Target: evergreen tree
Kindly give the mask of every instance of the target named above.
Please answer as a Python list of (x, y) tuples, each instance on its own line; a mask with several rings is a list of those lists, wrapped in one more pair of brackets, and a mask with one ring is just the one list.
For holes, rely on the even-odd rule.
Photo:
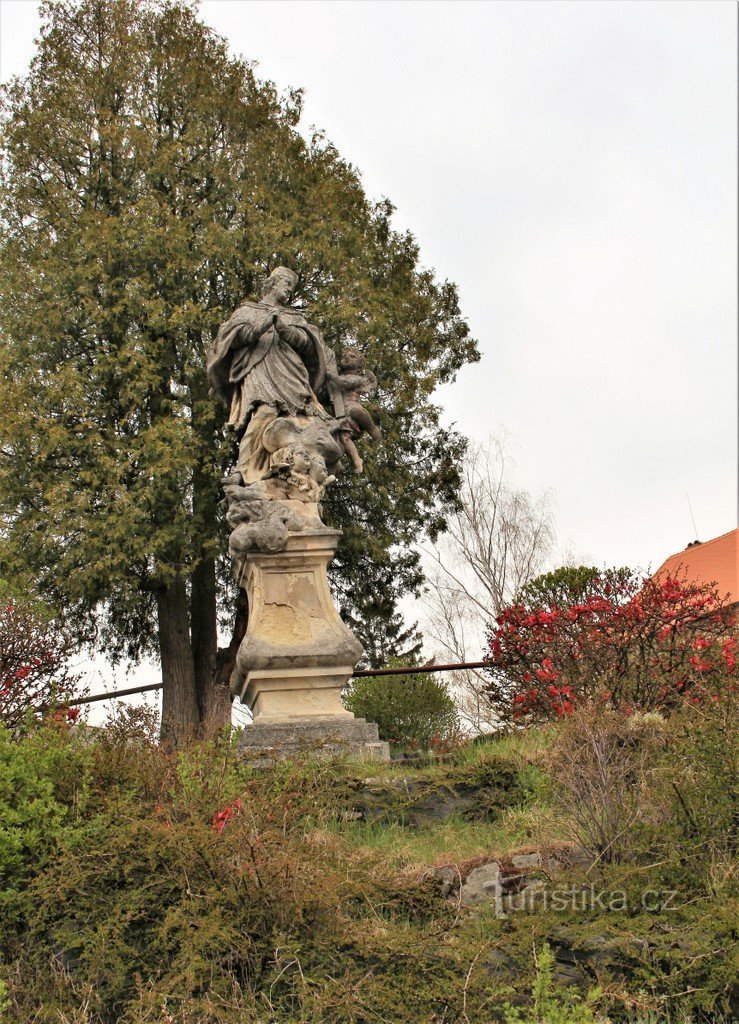
[[(27, 76), (12, 82), (3, 95), (0, 195), (0, 407), (0, 554), (3, 574), (30, 587), (74, 617), (80, 637), (96, 640), (113, 657), (157, 652), (162, 663), (164, 734), (173, 740), (195, 733), (202, 722), (227, 719), (224, 683), (245, 615), (236, 615), (237, 633), (226, 650), (217, 651), (217, 620), (234, 622), (234, 593), (229, 581), (218, 481), (234, 457), (221, 426), (224, 416), (207, 391), (204, 354), (217, 328), (275, 265), (288, 264), (299, 274), (298, 296), (333, 347), (356, 337), (381, 383), (372, 411), (385, 433), (380, 448), (367, 452), (365, 477), (343, 476), (326, 497), (325, 520), (345, 531), (332, 578), (343, 612), (351, 616), (368, 593), (389, 587), (394, 596), (418, 590), (422, 576), (410, 543), (443, 529), (445, 512), (456, 502), (463, 438), (440, 426), (432, 391), (478, 354), (459, 311), (456, 289), (419, 267), (415, 240), (391, 228), (392, 205), (367, 200), (358, 174), (321, 135), (300, 134), (301, 92), (280, 96), (203, 23), (185, 0), (46, 0), (39, 46)], [(380, 617), (392, 623), (395, 602), (384, 600)]]

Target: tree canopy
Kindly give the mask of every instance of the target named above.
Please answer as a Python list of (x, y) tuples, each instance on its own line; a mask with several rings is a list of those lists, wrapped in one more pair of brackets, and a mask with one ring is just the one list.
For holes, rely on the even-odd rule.
[[(372, 409), (385, 437), (378, 449), (366, 451), (364, 477), (344, 475), (325, 500), (325, 520), (345, 531), (332, 579), (343, 611), (383, 651), (377, 636), (396, 611), (388, 596), (417, 591), (422, 577), (413, 543), (422, 535), (436, 536), (456, 500), (464, 439), (440, 424), (433, 390), (478, 355), (459, 308), (456, 287), (420, 267), (413, 235), (392, 229), (392, 204), (367, 199), (358, 173), (323, 136), (300, 131), (301, 91), (280, 95), (198, 18), (193, 6), (180, 0), (46, 0), (39, 44), (28, 74), (3, 90), (0, 193), (0, 404), (0, 552), (2, 572), (73, 615), (80, 638), (96, 638), (113, 657), (162, 653), (166, 717), (168, 684), (186, 694), (185, 729), (206, 715), (218, 669), (216, 614), (231, 623), (235, 597), (221, 553), (226, 545), (217, 483), (233, 457), (204, 374), (205, 352), (217, 328), (275, 265), (288, 264), (299, 274), (298, 296), (333, 347), (355, 338), (380, 381)], [(170, 663), (162, 652), (173, 647), (188, 651), (183, 663)]]

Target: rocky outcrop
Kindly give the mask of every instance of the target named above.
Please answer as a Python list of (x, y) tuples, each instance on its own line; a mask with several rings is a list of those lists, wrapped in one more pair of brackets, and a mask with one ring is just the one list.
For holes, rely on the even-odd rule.
[(515, 911), (536, 909), (537, 901), (547, 890), (547, 881), (565, 868), (590, 863), (587, 855), (576, 846), (562, 846), (555, 849), (522, 851), (499, 858), (478, 858), (458, 867), (447, 865), (432, 868), (425, 872), (422, 880), (432, 880), (437, 884), (439, 893), (446, 898), (457, 899), (462, 905), (473, 906), (485, 904), (492, 905), (500, 917)]
[(462, 768), (456, 778), (451, 769), (446, 772), (444, 781), (440, 783), (438, 777), (413, 776), (365, 778), (350, 784), (345, 817), (368, 822), (395, 822), (415, 828), (441, 823), (452, 817), (481, 821), (494, 820), (502, 810), (516, 805), (520, 798), (515, 770), (503, 763), (492, 762), (474, 767), (474, 772)]

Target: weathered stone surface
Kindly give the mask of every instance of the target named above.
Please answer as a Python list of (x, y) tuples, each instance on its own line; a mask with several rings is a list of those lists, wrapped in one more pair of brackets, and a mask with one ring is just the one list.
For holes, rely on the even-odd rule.
[(342, 705), (340, 696), (361, 654), (361, 645), (341, 619), (331, 599), (326, 572), (340, 535), (339, 531), (310, 530), (288, 538), (285, 550), (277, 553), (249, 552), (244, 558), (242, 583), (245, 587), (250, 611), (247, 632), (240, 646), (231, 683), (233, 693), (252, 710), (255, 720), (276, 721), (287, 718), (331, 715), (353, 717)]
[(581, 851), (566, 846), (555, 850), (521, 852), (504, 857), (487, 859), (480, 857), (466, 864), (437, 866), (423, 874), (421, 881), (432, 876), (438, 881), (439, 893), (455, 899), (462, 893), (462, 902), (468, 905), (492, 903), (501, 917), (517, 911), (535, 912), (547, 906), (546, 896), (553, 883), (550, 876), (562, 870), (563, 863), (590, 863), (589, 858)]
[(541, 855), (538, 851), (530, 853), (522, 854), (515, 854), (511, 856), (510, 861), (514, 868), (525, 868), (540, 867), (542, 862)]
[(232, 532), (229, 550), (239, 560), (248, 550), (281, 551), (289, 535), (306, 528), (305, 517), (320, 524), (320, 501), (327, 486), (334, 481), (345, 454), (357, 473), (364, 469), (354, 441), (365, 433), (374, 442), (381, 436), (361, 398), (378, 385), (374, 374), (365, 367), (363, 353), (355, 346), (346, 346), (339, 356), (325, 343), (321, 331), (307, 320), (305, 312), (291, 305), (298, 276), (287, 267), (277, 267), (266, 280), (261, 300), (244, 302), (220, 328), (208, 354), (207, 371), (212, 391), (229, 407), (228, 426), (239, 446), (235, 470), (223, 482)]
[(389, 759), (389, 748), (387, 743), (379, 740), (377, 725), (347, 714), (343, 715), (294, 717), (278, 721), (255, 720), (254, 724), (245, 728), (240, 739), (239, 748), (242, 752), (273, 760), (288, 757), (309, 754), (325, 757), (346, 754), (368, 760), (385, 761)]
[[(269, 750), (272, 739), (261, 727), (289, 719), (289, 729), (280, 738), (281, 757), (315, 743), (317, 736), (304, 724), (312, 718), (353, 720), (339, 698), (362, 653), (361, 645), (339, 616), (330, 595), (326, 572), (341, 534), (325, 527), (320, 518), (320, 501), (346, 454), (358, 473), (363, 467), (353, 440), (366, 432), (375, 441), (380, 433), (360, 399), (377, 384), (358, 347), (347, 346), (339, 359), (304, 313), (291, 305), (298, 277), (290, 268), (276, 267), (267, 279), (260, 301), (245, 301), (219, 330), (208, 354), (207, 371), (212, 392), (229, 406), (228, 427), (239, 447), (235, 467), (223, 483), (235, 579), (247, 594), (248, 622), (231, 677), (231, 692), (249, 707), (255, 719), (249, 741), (256, 750)], [(347, 729), (340, 734), (340, 749), (357, 748), (383, 759), (389, 758), (389, 748), (375, 737), (350, 738)], [(325, 735), (318, 745), (324, 753), (334, 746)]]
[[(546, 884), (543, 880), (539, 879), (525, 885), (517, 891), (503, 897), (501, 904), (501, 908), (504, 913), (514, 912), (524, 910), (531, 912), (536, 909), (537, 899), (546, 891)], [(503, 890), (506, 891), (508, 887), (503, 883)]]
[(488, 903), (492, 903), (499, 908), (502, 891), (500, 866), (495, 860), (472, 870), (467, 876), (461, 887), (460, 895), (461, 903), (468, 906)]
[(515, 804), (518, 797), (515, 775), (507, 766), (493, 764), (473, 777), (468, 770), (450, 767), (445, 774), (445, 782), (440, 785), (438, 777), (426, 778), (422, 774), (391, 778), (365, 779), (357, 782), (353, 790), (351, 807), (366, 821), (394, 821), (413, 828), (420, 828), (456, 817), (478, 821), (495, 820), (501, 811)]
[(444, 898), (448, 897), (457, 889), (460, 877), (458, 871), (449, 866), (442, 866), (428, 869), (421, 877), (421, 883), (430, 880), (436, 885), (439, 895)]

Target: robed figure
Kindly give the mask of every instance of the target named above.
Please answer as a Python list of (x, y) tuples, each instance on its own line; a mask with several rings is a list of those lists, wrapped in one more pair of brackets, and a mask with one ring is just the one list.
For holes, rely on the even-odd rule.
[(228, 425), (239, 439), (238, 468), (245, 485), (269, 476), (272, 455), (285, 439), (285, 429), (289, 426), (311, 447), (319, 448), (323, 458), (337, 460), (341, 453), (330, 432), (344, 414), (340, 393), (333, 401), (340, 406), (328, 413), (317, 397), (328, 385), (326, 373), (335, 367), (335, 357), (325, 344), (320, 331), (308, 322), (302, 313), (288, 306), (298, 280), (294, 271), (278, 266), (267, 280), (261, 301), (241, 305), (218, 332), (208, 356), (207, 371), (212, 388), (230, 407)]

